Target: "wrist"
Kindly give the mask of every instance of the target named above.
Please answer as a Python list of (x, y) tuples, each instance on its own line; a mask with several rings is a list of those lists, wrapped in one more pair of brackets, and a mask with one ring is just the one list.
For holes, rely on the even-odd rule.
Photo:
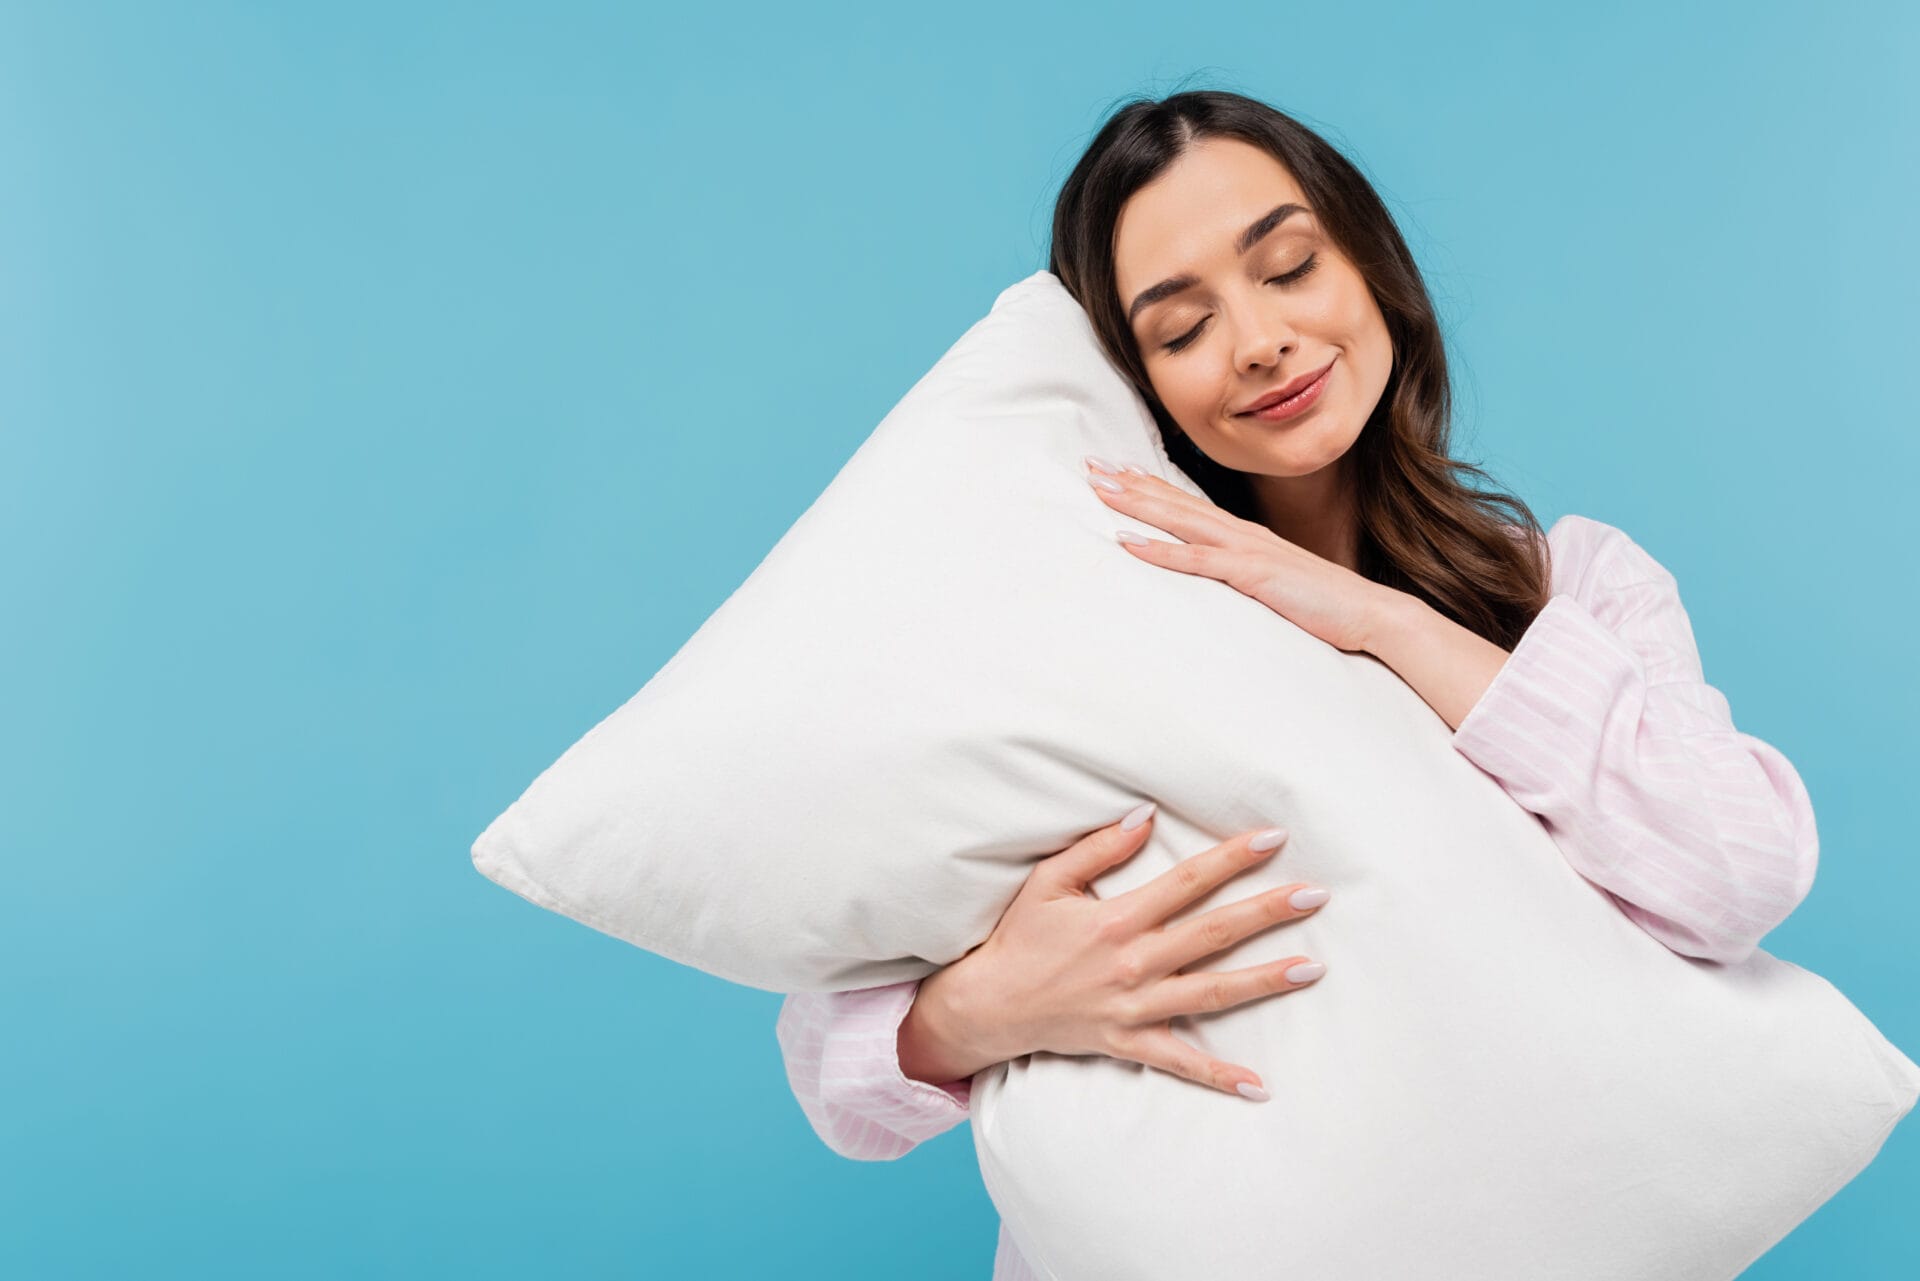
[(900, 1025), (896, 1044), (901, 1072), (910, 1079), (937, 1086), (971, 1078), (976, 1072), (1001, 1060), (982, 1048), (962, 1005), (955, 1001), (954, 985), (945, 978), (947, 971), (941, 970), (923, 979)]
[(1384, 658), (1381, 650), (1391, 648), (1395, 639), (1413, 625), (1418, 614), (1430, 608), (1425, 601), (1410, 593), (1381, 585), (1376, 594), (1367, 618), (1360, 647), (1365, 652)]

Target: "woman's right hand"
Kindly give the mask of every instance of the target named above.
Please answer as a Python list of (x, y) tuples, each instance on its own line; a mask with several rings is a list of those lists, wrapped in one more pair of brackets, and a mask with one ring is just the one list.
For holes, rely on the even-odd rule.
[(1218, 1089), (1266, 1100), (1257, 1073), (1213, 1058), (1172, 1035), (1172, 1017), (1219, 1010), (1311, 984), (1325, 969), (1302, 955), (1233, 971), (1186, 974), (1179, 971), (1263, 929), (1308, 915), (1326, 900), (1324, 889), (1297, 906), (1291, 896), (1319, 888), (1296, 882), (1229, 904), (1168, 928), (1159, 923), (1239, 873), (1270, 858), (1287, 836), (1280, 828), (1250, 830), (1192, 856), (1145, 884), (1108, 901), (1091, 896), (1089, 883), (1138, 852), (1151, 832), (1151, 802), (1037, 863), (986, 941), (922, 981), (915, 1003), (929, 1002), (944, 1033), (966, 1043), (955, 1057), (991, 1064), (1040, 1050), (1071, 1055), (1098, 1053), (1139, 1062)]

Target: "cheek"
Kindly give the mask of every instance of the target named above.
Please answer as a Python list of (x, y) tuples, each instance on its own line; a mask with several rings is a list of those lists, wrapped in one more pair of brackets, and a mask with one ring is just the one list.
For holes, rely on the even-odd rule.
[(1202, 373), (1190, 369), (1168, 379), (1167, 393), (1163, 398), (1164, 403), (1184, 417), (1210, 418), (1218, 409), (1220, 397), (1219, 384)]
[(1387, 333), (1384, 317), (1368, 293), (1362, 288), (1351, 306), (1345, 309), (1345, 324), (1349, 332), (1364, 342), (1381, 343), (1387, 341)]

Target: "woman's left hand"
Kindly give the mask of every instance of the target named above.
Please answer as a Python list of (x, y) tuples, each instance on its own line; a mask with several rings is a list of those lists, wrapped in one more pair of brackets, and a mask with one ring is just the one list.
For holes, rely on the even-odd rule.
[[(1285, 540), (1264, 525), (1234, 517), (1215, 504), (1142, 472), (1105, 473), (1090, 466), (1088, 481), (1107, 506), (1184, 540), (1178, 543), (1151, 539), (1142, 544), (1120, 543), (1137, 558), (1171, 570), (1216, 579), (1274, 610), (1314, 636), (1344, 651), (1364, 651), (1383, 608), (1396, 591)], [(1097, 478), (1123, 487), (1117, 493), (1094, 483)]]

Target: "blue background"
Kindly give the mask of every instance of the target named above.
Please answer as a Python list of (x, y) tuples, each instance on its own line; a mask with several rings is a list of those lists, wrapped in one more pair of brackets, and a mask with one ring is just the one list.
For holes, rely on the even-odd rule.
[[(1914, 944), (1915, 611), (1916, 321), (1920, 12), (1909, 5), (1621, 5), (1543, 14), (1511, 4), (1327, 6), (771, 6), (668, 13), (635, 4), (37, 4), (0, 7), (0, 548), (4, 698), (0, 1273), (10, 1277), (988, 1277), (996, 1224), (964, 1125), (895, 1163), (852, 1163), (818, 1142), (788, 1091), (773, 1031), (779, 995), (727, 985), (527, 905), (472, 870), (470, 842), (561, 750), (641, 685), (744, 578), (909, 386), (1010, 283), (1043, 266), (1053, 194), (1101, 119), (1126, 96), (1211, 86), (1259, 96), (1321, 130), (1375, 179), (1429, 275), (1460, 385), (1456, 447), (1552, 519), (1572, 510), (1622, 526), (1678, 575), (1706, 664), (1743, 728), (1785, 751), (1814, 796), (1824, 853), (1811, 897), (1765, 946), (1831, 980), (1907, 1052), (1920, 1056)], [(1919, 1261), (1920, 1126), (1909, 1120), (1870, 1168), (1746, 1275), (1909, 1278)]]

